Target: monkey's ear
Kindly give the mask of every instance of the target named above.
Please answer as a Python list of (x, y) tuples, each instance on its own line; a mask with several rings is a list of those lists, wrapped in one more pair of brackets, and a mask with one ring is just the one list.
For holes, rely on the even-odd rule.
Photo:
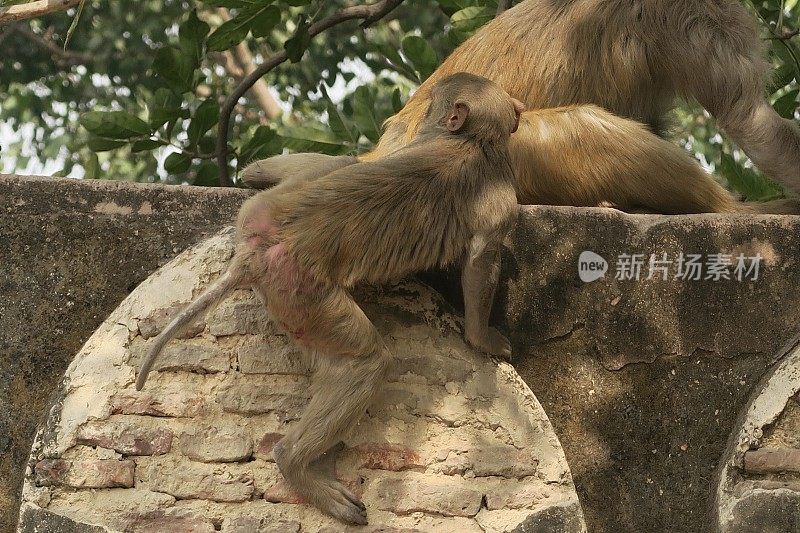
[(454, 103), (447, 120), (446, 127), (451, 132), (457, 132), (462, 128), (470, 112), (468, 104), (462, 100), (459, 100)]

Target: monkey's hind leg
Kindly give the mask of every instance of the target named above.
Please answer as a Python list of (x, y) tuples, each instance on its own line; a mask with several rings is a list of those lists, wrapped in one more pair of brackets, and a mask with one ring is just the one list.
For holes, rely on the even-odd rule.
[(341, 441), (364, 413), (374, 397), (376, 390), (384, 380), (390, 357), (389, 353), (375, 328), (358, 306), (344, 290), (335, 288), (311, 311), (309, 320), (299, 329), (304, 332), (300, 340), (319, 352), (312, 388), (312, 399), (301, 419), (274, 448), (273, 455), (281, 472), (290, 484), (311, 504), (337, 518), (350, 523), (367, 524), (366, 508), (359, 498), (337, 480), (323, 472), (312, 463), (324, 453)]

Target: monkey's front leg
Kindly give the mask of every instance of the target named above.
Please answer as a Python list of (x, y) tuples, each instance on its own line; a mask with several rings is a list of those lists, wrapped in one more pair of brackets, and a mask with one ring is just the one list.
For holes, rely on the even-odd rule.
[(472, 239), (462, 273), (462, 286), (465, 310), (465, 338), (472, 346), (487, 353), (509, 359), (511, 355), (511, 346), (509, 340), (495, 329), (489, 326), (489, 317), (500, 272), (500, 254), (501, 240), (489, 240), (484, 236), (477, 236)]

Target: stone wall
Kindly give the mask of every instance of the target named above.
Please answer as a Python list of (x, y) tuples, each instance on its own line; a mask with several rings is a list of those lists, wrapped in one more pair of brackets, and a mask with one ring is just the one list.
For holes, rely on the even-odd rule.
[(16, 520), (23, 473), (36, 427), (44, 419), (45, 411), (69, 362), (88, 338), (118, 304), (155, 269), (192, 244), (212, 234), (231, 221), (248, 191), (136, 184), (122, 182), (0, 176), (0, 360), (0, 531), (12, 531)]
[[(544, 407), (563, 446), (590, 531), (695, 531), (714, 522), (722, 463), (730, 456), (729, 439), (741, 429), (739, 418), (769, 369), (786, 354), (778, 349), (797, 332), (800, 321), (800, 264), (800, 221), (797, 217), (700, 215), (673, 217), (624, 215), (613, 210), (523, 207), (518, 227), (509, 238), (495, 319), (514, 341), (515, 367)], [(6, 277), (0, 277), (4, 297), (0, 301), (0, 399), (11, 406), (0, 411), (0, 451), (0, 503), (12, 516), (33, 431), (63, 370), (81, 345), (119, 301), (155, 268), (190, 243), (228, 220), (246, 192), (52, 180), (6, 178), (0, 179), (0, 241)], [(659, 259), (677, 261), (682, 254), (702, 254), (704, 263), (719, 253), (761, 258), (759, 278), (674, 280), (676, 262), (663, 280), (660, 270), (649, 280), (647, 264), (652, 253)], [(588, 284), (580, 281), (576, 266), (583, 251), (592, 251), (609, 262), (605, 277)], [(639, 254), (645, 259), (641, 280), (615, 279), (617, 260)], [(800, 429), (787, 398), (778, 398), (780, 436)], [(458, 306), (452, 272), (427, 277)], [(798, 445), (784, 439), (782, 446), (795, 450)], [(791, 484), (779, 490), (793, 492)]]
[(341, 449), (330, 450), (318, 468), (331, 472), (366, 505), (369, 528), (351, 528), (309, 506), (285, 483), (272, 458), (272, 447), (296, 422), (308, 402), (308, 391), (315, 389), (302, 357), (283, 331), (269, 320), (261, 303), (251, 290), (237, 291), (167, 346), (142, 392), (133, 389), (134, 371), (168, 317), (218, 276), (232, 253), (232, 233), (228, 231), (182, 254), (143, 282), (94, 333), (67, 370), (59, 397), (36, 440), (23, 492), (21, 532), (40, 532), (57, 517), (70, 519), (74, 524), (125, 532), (182, 531), (235, 533), (359, 531), (363, 533), (499, 533), (510, 531), (585, 532), (580, 508), (564, 454), (544, 411), (511, 366), (469, 349), (460, 334), (461, 323), (432, 289), (410, 281), (356, 291), (356, 298), (381, 333), (392, 356), (387, 377), (367, 414), (344, 436)]

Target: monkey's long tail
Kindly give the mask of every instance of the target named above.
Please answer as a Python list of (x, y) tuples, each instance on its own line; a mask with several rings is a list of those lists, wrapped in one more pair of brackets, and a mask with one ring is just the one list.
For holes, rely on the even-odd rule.
[(148, 375), (157, 357), (167, 342), (177, 334), (198, 315), (214, 306), (241, 283), (243, 276), (243, 270), (233, 265), (198, 297), (177, 315), (164, 329), (157, 337), (150, 351), (140, 367), (136, 382), (136, 390), (142, 390)]

